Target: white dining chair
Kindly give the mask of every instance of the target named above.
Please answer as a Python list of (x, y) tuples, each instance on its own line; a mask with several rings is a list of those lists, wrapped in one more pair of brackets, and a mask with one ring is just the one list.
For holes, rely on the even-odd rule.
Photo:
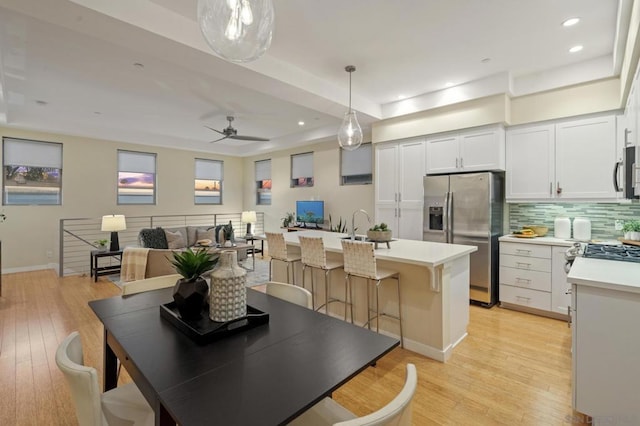
[(136, 386), (132, 383), (117, 387), (104, 393), (100, 393), (97, 372), (95, 368), (83, 365), (83, 352), (79, 332), (72, 332), (58, 347), (55, 358), (58, 366), (67, 380), (75, 406), (78, 423), (83, 426), (124, 425), (154, 425), (155, 421), (154, 412)]
[(122, 289), (122, 296), (130, 295), (148, 291), (170, 287), (174, 286), (178, 280), (183, 277), (179, 274), (173, 274), (169, 275), (166, 275), (150, 278), (128, 282), (123, 284)]
[(317, 404), (292, 421), (289, 426), (383, 426), (410, 426), (412, 419), (411, 405), (417, 386), (417, 374), (415, 365), (410, 363), (406, 367), (406, 380), (403, 388), (393, 400), (377, 411), (362, 417), (358, 417), (341, 405), (330, 398), (325, 398)]
[[(272, 280), (272, 263), (274, 259), (286, 263), (287, 271), (287, 282), (290, 283), (295, 284), (295, 268), (293, 264), (301, 260), (301, 255), (288, 252), (285, 240), (282, 233), (275, 233), (267, 232), (265, 233), (267, 240), (268, 250), (268, 254), (270, 258), (269, 267), (269, 279)], [(292, 282), (289, 277), (289, 271), (290, 267), (292, 271)]]
[(276, 282), (271, 281), (266, 283), (266, 294), (276, 297), (301, 306), (313, 309), (312, 294), (304, 288), (293, 285), (292, 284)]
[[(353, 277), (358, 277), (366, 280), (367, 300), (367, 319), (366, 326), (371, 330), (371, 323), (375, 318), (376, 322), (376, 332), (379, 332), (379, 320), (380, 316), (385, 316), (397, 320), (399, 324), (401, 347), (404, 347), (402, 320), (402, 307), (400, 295), (400, 279), (398, 271), (379, 268), (376, 261), (374, 243), (346, 240), (341, 240), (343, 250), (343, 254), (345, 277), (345, 285), (348, 287), (351, 307), (351, 322), (354, 323), (353, 306), (353, 286), (352, 281)], [(397, 315), (388, 313), (380, 310), (379, 298), (380, 288), (383, 280), (394, 279), (396, 284), (398, 310)], [(370, 292), (369, 288), (371, 283), (375, 283), (375, 309), (370, 308)], [(373, 311), (374, 316), (370, 316)]]

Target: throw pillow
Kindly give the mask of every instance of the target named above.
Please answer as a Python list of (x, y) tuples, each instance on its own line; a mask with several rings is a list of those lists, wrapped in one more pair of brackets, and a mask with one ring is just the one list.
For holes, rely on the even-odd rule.
[(186, 242), (184, 237), (180, 231), (173, 232), (165, 229), (164, 231), (167, 243), (169, 249), (178, 249), (186, 247)]
[(164, 249), (168, 249), (168, 245), (165, 233), (162, 228), (159, 227), (154, 229), (142, 229), (139, 234), (139, 238), (141, 243), (143, 247), (147, 248)]
[(216, 240), (213, 229), (209, 230), (196, 229), (196, 239), (197, 241), (205, 239), (211, 240), (213, 242), (217, 241)]

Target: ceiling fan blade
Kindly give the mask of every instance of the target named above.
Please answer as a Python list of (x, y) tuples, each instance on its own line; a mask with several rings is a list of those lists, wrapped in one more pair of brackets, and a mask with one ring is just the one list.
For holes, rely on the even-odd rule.
[(225, 135), (225, 133), (214, 128), (204, 125), (204, 127), (208, 128), (209, 129), (222, 135)]
[(258, 137), (250, 136), (236, 135), (232, 135), (228, 137), (231, 139), (250, 141), (269, 141), (270, 139)]
[(223, 137), (209, 142), (209, 143), (213, 143), (229, 138), (229, 136), (223, 136)]

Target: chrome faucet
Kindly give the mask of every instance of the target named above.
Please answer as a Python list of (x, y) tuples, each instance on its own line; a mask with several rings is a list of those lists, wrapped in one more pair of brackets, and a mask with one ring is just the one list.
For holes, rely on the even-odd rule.
[(371, 223), (371, 219), (367, 212), (362, 209), (360, 209), (353, 212), (352, 217), (352, 221), (351, 225), (352, 225), (351, 239), (352, 241), (356, 239), (355, 228), (355, 218), (356, 214), (360, 212), (364, 214), (367, 218), (370, 225)]

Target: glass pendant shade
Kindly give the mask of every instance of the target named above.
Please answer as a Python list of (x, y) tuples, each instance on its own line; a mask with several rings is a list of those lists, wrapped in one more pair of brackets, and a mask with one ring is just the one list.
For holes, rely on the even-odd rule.
[(215, 53), (227, 60), (234, 62), (249, 62), (257, 59), (263, 55), (269, 47), (271, 43), (274, 24), (274, 9), (272, 0), (198, 0), (197, 17), (200, 29), (206, 41)]
[(338, 134), (338, 140), (341, 147), (346, 150), (351, 151), (357, 149), (362, 143), (363, 137), (361, 128), (357, 120), (356, 112), (350, 109), (345, 115), (342, 124), (339, 129)]

